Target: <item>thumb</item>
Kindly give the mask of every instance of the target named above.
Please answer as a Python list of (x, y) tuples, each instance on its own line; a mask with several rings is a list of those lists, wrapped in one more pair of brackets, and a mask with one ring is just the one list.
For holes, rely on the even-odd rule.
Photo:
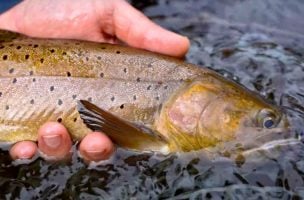
[(115, 1), (117, 2), (114, 7), (113, 16), (113, 23), (116, 36), (121, 40), (131, 46), (161, 53), (177, 57), (183, 57), (187, 52), (189, 48), (190, 43), (187, 37), (182, 36), (167, 30), (154, 23), (145, 16), (140, 12), (124, 1)]

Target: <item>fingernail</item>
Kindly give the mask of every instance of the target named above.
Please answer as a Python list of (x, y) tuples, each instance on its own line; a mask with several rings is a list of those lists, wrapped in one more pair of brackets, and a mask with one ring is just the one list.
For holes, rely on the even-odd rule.
[(55, 148), (59, 147), (61, 143), (62, 140), (60, 135), (44, 135), (46, 136), (42, 136), (42, 138), (45, 144), (49, 147), (54, 149)]

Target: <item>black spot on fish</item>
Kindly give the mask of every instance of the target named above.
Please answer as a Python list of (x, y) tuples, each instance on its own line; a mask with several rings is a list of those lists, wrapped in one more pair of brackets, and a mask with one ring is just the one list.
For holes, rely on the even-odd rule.
[(29, 59), (30, 56), (27, 54), (25, 56), (26, 61), (28, 59)]
[(0, 92), (0, 98), (2, 96), (2, 92)]
[(62, 52), (63, 57), (64, 56), (68, 54), (66, 52)]
[(114, 95), (112, 98), (111, 96), (111, 101), (114, 101), (115, 99)]
[(8, 56), (7, 55), (3, 55), (3, 60), (7, 60)]
[(62, 118), (58, 118), (57, 121), (59, 123), (63, 122), (62, 121)]
[(86, 61), (89, 61), (89, 57), (86, 57)]
[(92, 102), (92, 97), (89, 97), (88, 100), (90, 102)]
[(16, 80), (18, 79), (14, 78), (12, 83), (16, 83), (18, 81)]
[(54, 86), (51, 86), (50, 89), (50, 91), (53, 91), (54, 90)]
[(141, 78), (140, 80), (140, 77), (137, 77), (136, 81), (139, 82), (140, 82)]
[(101, 56), (98, 56), (97, 59), (100, 60), (101, 60)]
[(58, 105), (62, 105), (63, 103), (63, 102), (60, 98), (58, 101)]
[(106, 47), (101, 47), (101, 49), (106, 49)]
[(31, 77), (33, 75), (33, 71), (30, 71), (29, 74)]
[(149, 63), (148, 66), (150, 69), (152, 67), (152, 63)]
[(100, 77), (103, 78), (104, 77), (104, 73), (100, 73)]
[(29, 102), (32, 104), (34, 104), (34, 99), (33, 99)]
[(14, 72), (14, 68), (11, 68), (9, 71), (9, 73), (13, 73)]
[(116, 54), (120, 54), (121, 52), (120, 51), (116, 51)]
[(56, 51), (53, 49), (51, 49), (50, 52), (53, 53)]
[(147, 88), (147, 90), (150, 90), (152, 86), (150, 84)]
[(41, 57), (40, 62), (43, 63), (44, 61), (43, 57), (42, 59)]
[(70, 77), (71, 75), (71, 73), (69, 72), (67, 72), (67, 76)]
[(158, 95), (157, 97), (154, 98), (158, 101), (160, 99)]
[(166, 85), (165, 84), (164, 89), (167, 89), (169, 87)]
[(6, 110), (9, 110), (9, 106), (7, 104), (6, 106)]
[(21, 46), (19, 44), (16, 48), (17, 50), (21, 49)]
[(2, 49), (6, 46), (1, 45), (0, 48), (1, 49)]
[(77, 95), (72, 95), (72, 98), (75, 99), (76, 99)]
[(73, 121), (76, 122), (77, 120), (77, 118), (74, 118)]
[(123, 69), (124, 73), (127, 73), (127, 68), (125, 68)]
[(36, 43), (33, 47), (33, 48), (37, 48), (38, 46)]
[(123, 109), (124, 108), (124, 104), (121, 104), (120, 107), (120, 109)]
[(35, 82), (36, 82), (36, 79), (34, 77), (32, 81)]
[(134, 102), (137, 98), (136, 95), (134, 95), (133, 98)]

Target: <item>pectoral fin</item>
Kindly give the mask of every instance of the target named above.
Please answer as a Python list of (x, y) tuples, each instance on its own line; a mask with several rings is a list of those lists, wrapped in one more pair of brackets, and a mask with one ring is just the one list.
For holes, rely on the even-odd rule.
[(100, 131), (108, 135), (113, 141), (115, 143), (122, 147), (134, 150), (147, 151), (159, 151), (165, 153), (169, 153), (168, 144), (165, 138), (160, 135), (153, 132), (148, 131), (147, 132), (148, 128), (142, 129), (114, 115), (104, 110), (89, 102), (84, 100), (80, 100), (77, 107), (81, 118), (88, 128), (92, 129), (94, 131)]

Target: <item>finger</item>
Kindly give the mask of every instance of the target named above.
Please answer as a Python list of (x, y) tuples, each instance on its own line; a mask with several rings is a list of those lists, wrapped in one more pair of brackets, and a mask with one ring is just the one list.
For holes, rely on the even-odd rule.
[(48, 122), (39, 128), (38, 133), (38, 147), (42, 154), (42, 156), (45, 156), (45, 159), (52, 160), (62, 160), (67, 158), (71, 153), (71, 149), (72, 143), (71, 139), (67, 130), (62, 124), (55, 122)]
[(84, 137), (80, 144), (79, 149), (80, 155), (87, 161), (99, 161), (108, 159), (113, 153), (114, 151), (114, 146), (112, 142), (105, 134), (97, 132), (93, 132)]
[(113, 24), (116, 36), (121, 40), (127, 43), (128, 45), (153, 51), (173, 56), (180, 57), (184, 56), (187, 52), (189, 48), (190, 44), (189, 40), (185, 37), (169, 31), (157, 25), (150, 20), (140, 12), (124, 1), (117, 1), (114, 7), (113, 16)]
[(13, 160), (20, 159), (30, 159), (36, 154), (37, 150), (37, 146), (34, 142), (30, 141), (22, 141), (15, 144), (10, 148), (9, 153), (11, 157)]

